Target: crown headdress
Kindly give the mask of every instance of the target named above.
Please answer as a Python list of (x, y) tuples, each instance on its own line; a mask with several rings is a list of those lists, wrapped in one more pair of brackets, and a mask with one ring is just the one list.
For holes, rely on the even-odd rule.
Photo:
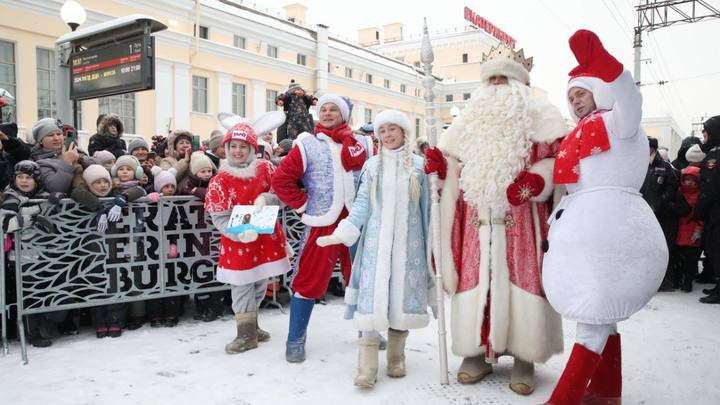
[(496, 46), (492, 47), (488, 54), (483, 53), (482, 58), (483, 63), (490, 60), (503, 59), (509, 59), (521, 65), (526, 70), (530, 72), (533, 66), (533, 57), (525, 58), (523, 48), (515, 52), (511, 47), (504, 43), (501, 43)]

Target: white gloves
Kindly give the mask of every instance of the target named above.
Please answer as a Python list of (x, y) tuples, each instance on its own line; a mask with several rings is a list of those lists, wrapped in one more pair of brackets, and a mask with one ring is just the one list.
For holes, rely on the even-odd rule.
[(261, 194), (255, 199), (254, 203), (255, 211), (258, 212), (262, 210), (266, 205), (266, 201), (265, 197)]
[(98, 217), (97, 224), (97, 231), (102, 233), (106, 231), (107, 229), (108, 223), (108, 219), (106, 214), (103, 214)]
[(236, 242), (245, 243), (249, 243), (253, 242), (257, 240), (259, 235), (256, 231), (252, 230), (248, 230), (241, 233), (229, 233), (225, 234), (228, 238)]
[(320, 237), (316, 240), (316, 244), (321, 247), (324, 247), (332, 245), (337, 245), (342, 243), (342, 242), (339, 237), (334, 235), (335, 234), (331, 234), (331, 235)]
[(122, 208), (118, 205), (114, 205), (109, 211), (107, 217), (108, 221), (114, 222), (118, 221), (122, 216)]

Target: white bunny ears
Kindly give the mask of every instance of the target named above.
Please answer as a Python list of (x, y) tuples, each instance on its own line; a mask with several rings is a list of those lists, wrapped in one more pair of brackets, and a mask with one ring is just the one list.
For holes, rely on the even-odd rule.
[(230, 113), (222, 112), (218, 114), (218, 119), (223, 128), (227, 130), (240, 123), (246, 123), (251, 125), (255, 131), (257, 136), (259, 137), (278, 128), (285, 122), (286, 118), (285, 113), (280, 111), (270, 111), (259, 116), (255, 121), (251, 122), (246, 118)]

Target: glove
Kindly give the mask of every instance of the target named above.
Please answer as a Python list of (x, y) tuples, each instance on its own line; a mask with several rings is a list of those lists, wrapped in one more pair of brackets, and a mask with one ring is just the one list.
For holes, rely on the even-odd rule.
[(53, 224), (45, 217), (40, 215), (36, 215), (34, 223), (35, 227), (46, 233), (50, 234), (55, 233), (55, 228)]
[(623, 65), (605, 49), (602, 43), (598, 37), (594, 32), (586, 30), (578, 30), (573, 34), (569, 40), (569, 45), (579, 65), (569, 72), (569, 76), (583, 75), (588, 76), (596, 76), (608, 83), (612, 82), (623, 72)]
[(111, 222), (116, 222), (121, 219), (122, 215), (122, 208), (118, 205), (113, 205), (111, 209), (108, 211), (107, 215), (107, 219)]
[(101, 233), (104, 233), (107, 229), (108, 223), (107, 214), (103, 213), (102, 213), (97, 216), (97, 231)]
[(692, 235), (690, 240), (691, 240), (692, 243), (695, 243), (702, 239), (702, 232), (700, 231), (695, 231)]
[(515, 206), (518, 206), (526, 202), (531, 198), (540, 194), (545, 186), (545, 181), (540, 175), (523, 170), (518, 175), (512, 184), (507, 188), (506, 193), (507, 198), (510, 203)]
[(156, 192), (154, 192), (149, 194), (148, 193), (147, 197), (151, 202), (155, 203), (159, 202), (160, 198), (160, 195)]
[(249, 243), (253, 242), (257, 240), (259, 235), (256, 231), (252, 230), (248, 230), (244, 232), (237, 234), (237, 241), (243, 243)]
[(52, 204), (53, 205), (59, 205), (60, 201), (61, 200), (67, 196), (64, 193), (60, 192), (54, 192), (49, 194), (48, 198), (48, 202)]
[(256, 198), (254, 202), (255, 212), (258, 212), (262, 210), (266, 205), (266, 201), (265, 197), (261, 194)]
[(319, 247), (324, 247), (332, 245), (337, 245), (342, 243), (342, 242), (339, 237), (338, 237), (333, 234), (330, 235), (317, 238), (316, 243)]
[(426, 174), (437, 173), (440, 180), (445, 180), (447, 173), (447, 162), (442, 153), (438, 148), (434, 147), (432, 148), (427, 148), (425, 152), (425, 163), (424, 170)]

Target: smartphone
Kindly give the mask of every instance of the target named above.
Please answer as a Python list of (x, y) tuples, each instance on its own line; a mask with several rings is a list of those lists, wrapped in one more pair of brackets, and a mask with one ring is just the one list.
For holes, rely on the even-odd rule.
[(74, 131), (67, 131), (65, 135), (66, 136), (65, 141), (65, 148), (66, 150), (70, 148), (70, 145), (74, 144), (77, 145), (77, 131), (72, 130)]
[(265, 145), (258, 145), (258, 148), (257, 157), (261, 159), (264, 158)]
[(192, 138), (192, 150), (193, 152), (201, 150), (200, 149), (200, 143), (201, 143), (199, 135), (193, 135)]

